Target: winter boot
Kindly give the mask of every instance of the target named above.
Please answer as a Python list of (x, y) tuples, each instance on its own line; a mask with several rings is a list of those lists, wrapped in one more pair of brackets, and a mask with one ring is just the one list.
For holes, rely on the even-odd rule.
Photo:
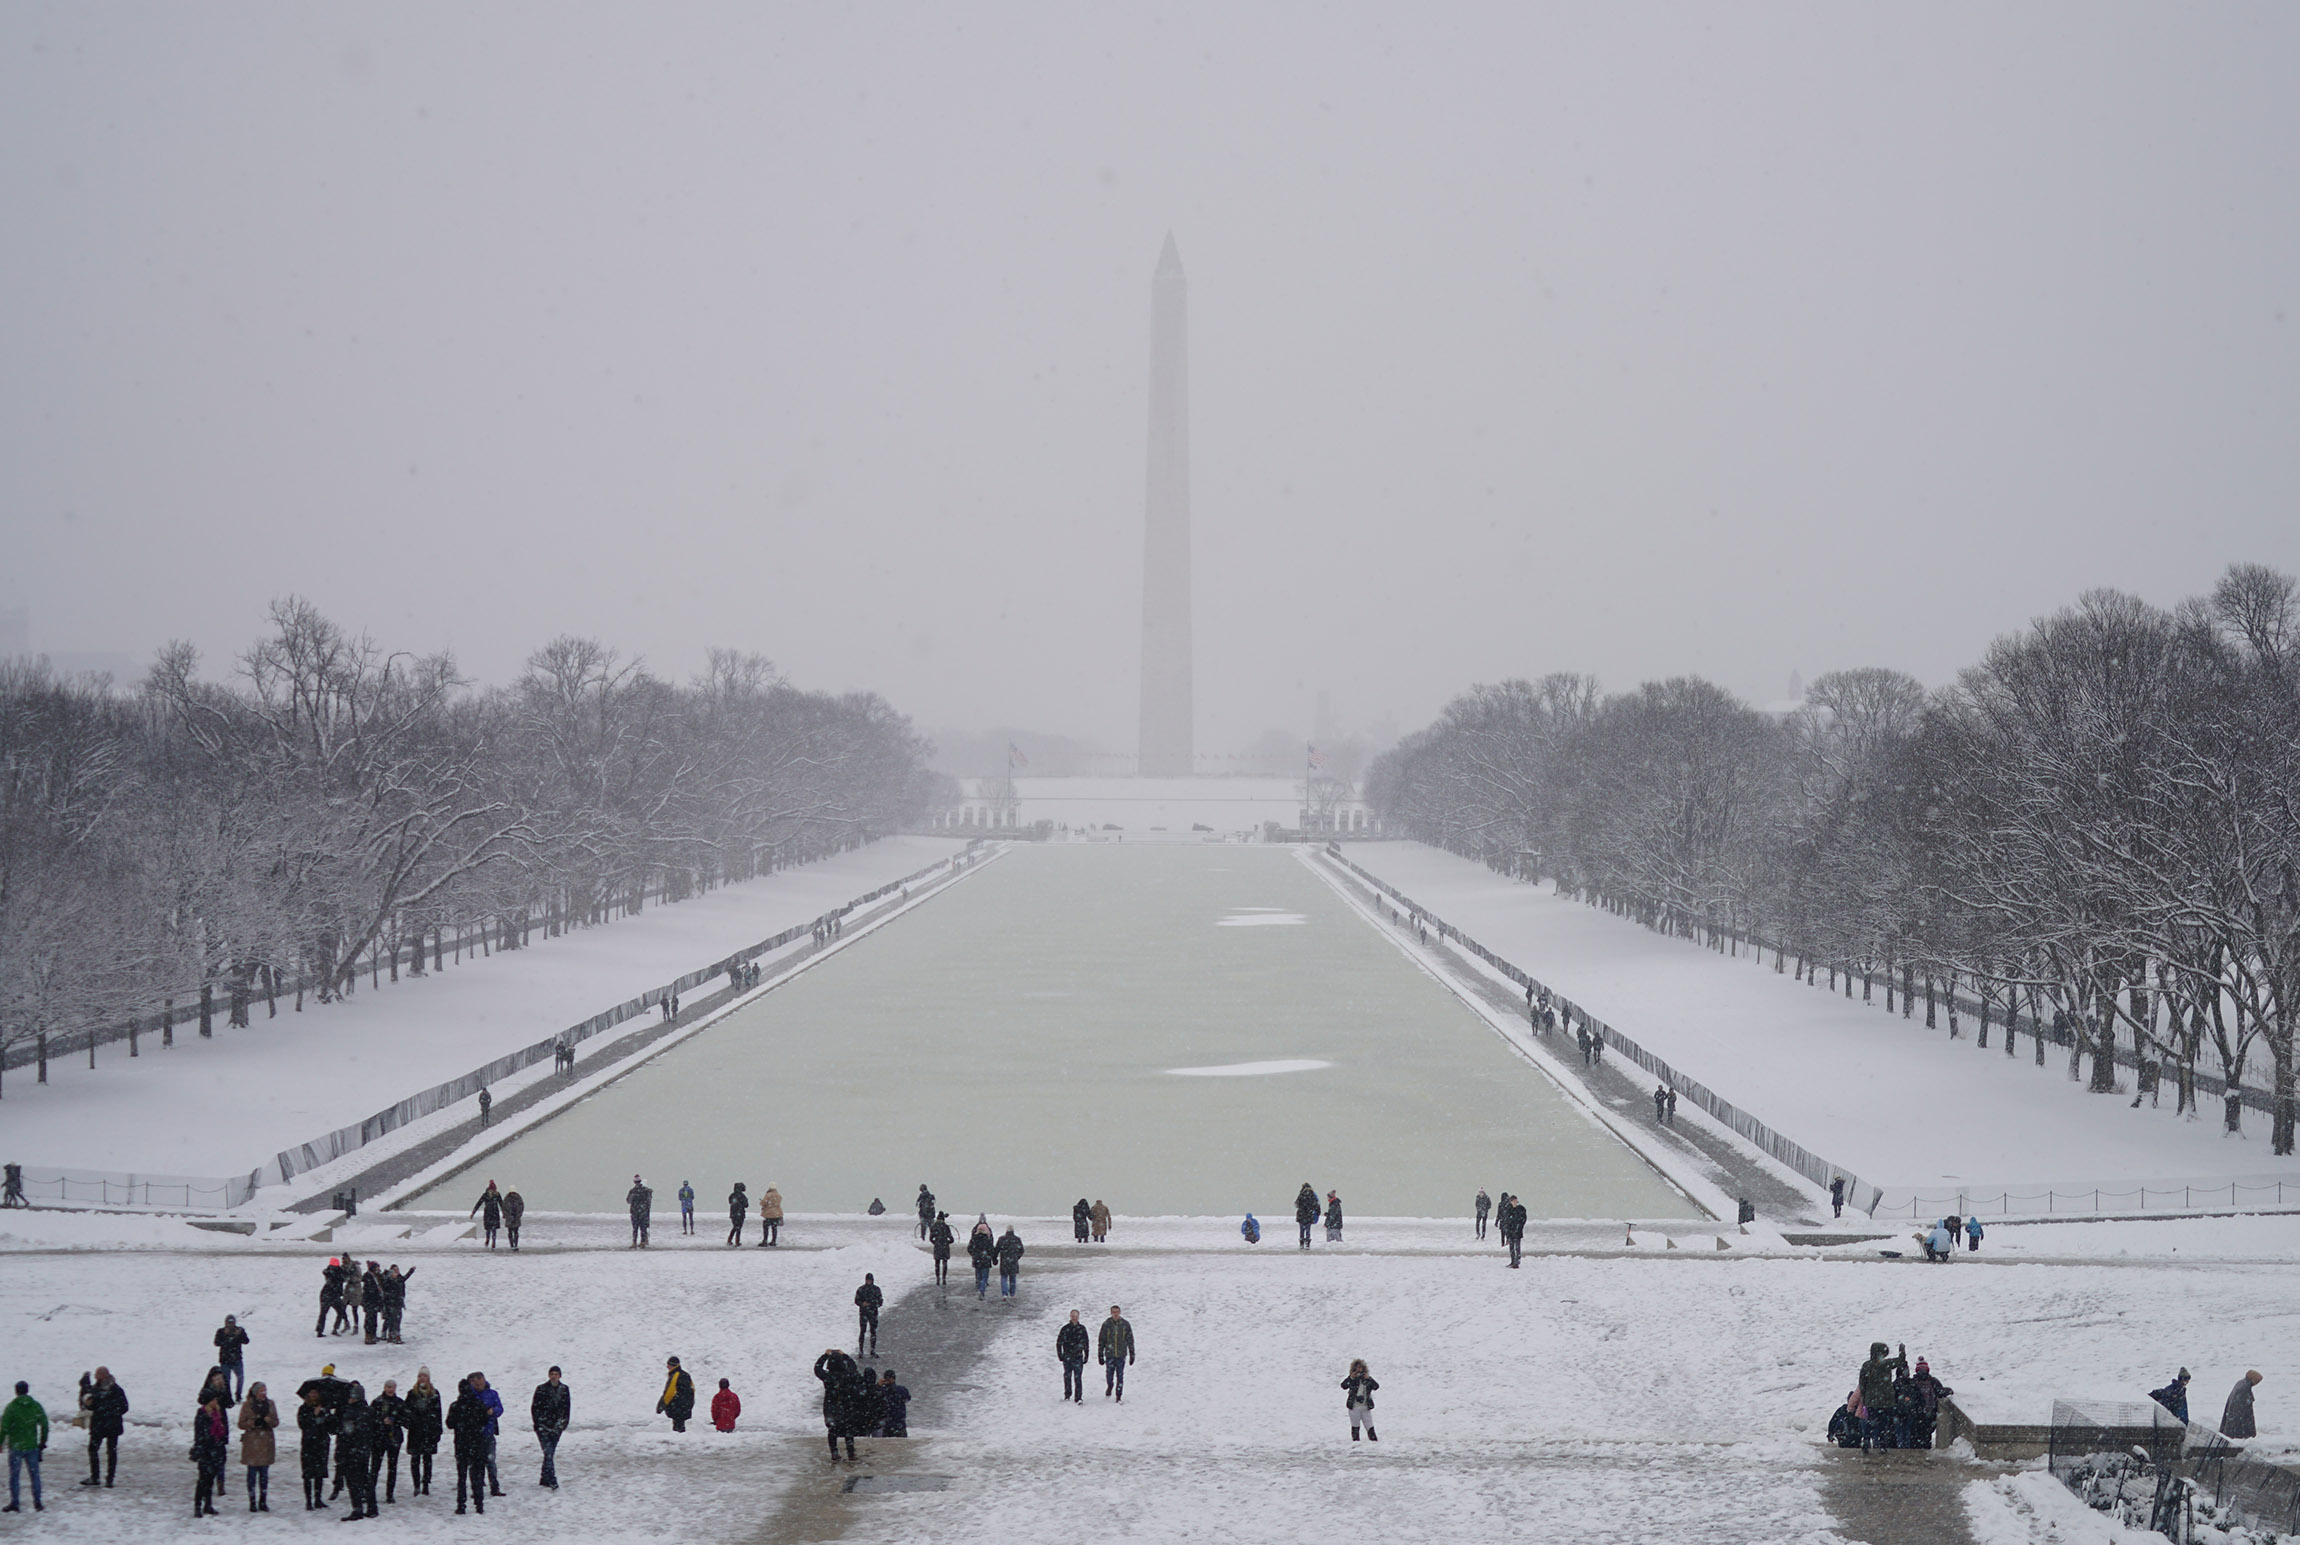
[(1369, 1423), (1366, 1429), (1366, 1436), (1369, 1441), (1378, 1441), (1378, 1434)]
[(1360, 1432), (1356, 1427), (1352, 1427), (1350, 1435), (1353, 1442), (1360, 1440)]

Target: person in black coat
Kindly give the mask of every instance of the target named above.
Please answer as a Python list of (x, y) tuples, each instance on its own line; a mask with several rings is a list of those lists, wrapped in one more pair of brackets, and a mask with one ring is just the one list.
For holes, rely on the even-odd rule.
[(954, 1232), (949, 1223), (947, 1213), (937, 1213), (928, 1233), (934, 1264), (935, 1280), (940, 1285), (947, 1285), (950, 1258), (955, 1240)]
[(885, 1413), (884, 1401), (876, 1370), (866, 1366), (861, 1369), (855, 1393), (855, 1409), (853, 1423), (855, 1436), (881, 1436)]
[(335, 1419), (339, 1468), (351, 1495), (351, 1510), (346, 1520), (378, 1516), (373, 1466), (379, 1444), (378, 1420), (359, 1383), (351, 1384), (349, 1398)]
[(1064, 1373), (1063, 1399), (1083, 1404), (1083, 1368), (1090, 1352), (1090, 1339), (1077, 1310), (1071, 1310), (1068, 1321), (1058, 1332), (1055, 1349)]
[[(384, 1340), (394, 1344), (401, 1344), (408, 1282), (418, 1268), (410, 1267), (403, 1270), (394, 1262), (380, 1278), (383, 1298)], [(516, 1246), (517, 1224), (511, 1226), (512, 1242)]]
[(468, 1379), (459, 1380), (456, 1397), (445, 1412), (444, 1424), (452, 1434), (457, 1475), (457, 1514), (466, 1512), (467, 1487), (471, 1507), (483, 1515), (486, 1492), (487, 1429), (489, 1413), (473, 1391)]
[(749, 1206), (745, 1183), (736, 1182), (728, 1199), (728, 1207), (731, 1224), (729, 1235), (726, 1242), (729, 1246), (740, 1246)]
[(879, 1429), (881, 1435), (887, 1437), (907, 1437), (907, 1406), (912, 1393), (897, 1381), (896, 1371), (890, 1367), (882, 1372), (878, 1392), (884, 1417)]
[(322, 1402), (319, 1392), (310, 1382), (303, 1387), (296, 1419), (300, 1440), (300, 1467), (307, 1511), (328, 1506), (324, 1495), (329, 1474), (334, 1415)]
[(406, 1400), (398, 1393), (396, 1380), (385, 1380), (380, 1393), (370, 1404), (376, 1430), (376, 1445), (371, 1462), (374, 1470), (380, 1470), (384, 1478), (382, 1501), (394, 1502), (402, 1446), (406, 1436)]
[(1514, 1269), (1520, 1265), (1523, 1238), (1527, 1222), (1527, 1210), (1514, 1194), (1504, 1193), (1497, 1215), (1497, 1225), (1510, 1254), (1509, 1265)]
[(546, 1381), (536, 1387), (531, 1400), (531, 1421), (542, 1451), (542, 1465), (539, 1484), (553, 1490), (559, 1489), (555, 1469), (555, 1454), (557, 1445), (571, 1423), (571, 1391), (563, 1381), (561, 1369), (555, 1365), (548, 1369)]
[(923, 1242), (929, 1238), (931, 1224), (937, 1216), (936, 1198), (925, 1184), (921, 1183), (916, 1201), (916, 1210), (919, 1226), (919, 1237)]
[(986, 1296), (989, 1273), (998, 1258), (998, 1247), (985, 1222), (979, 1220), (968, 1242), (968, 1253), (976, 1274), (978, 1298)]
[(845, 1439), (847, 1459), (855, 1459), (854, 1439), (857, 1408), (857, 1389), (861, 1375), (856, 1361), (839, 1348), (831, 1348), (822, 1353), (814, 1363), (814, 1375), (823, 1385), (822, 1413), (832, 1461), (838, 1461), (840, 1439)]
[(1082, 1197), (1075, 1204), (1072, 1212), (1075, 1240), (1079, 1243), (1089, 1242), (1091, 1223), (1091, 1206), (1087, 1199)]
[(441, 1391), (431, 1382), (427, 1367), (418, 1370), (416, 1381), (406, 1396), (402, 1420), (406, 1436), (412, 1495), (430, 1495), (436, 1454), (445, 1430)]
[(369, 1260), (359, 1286), (360, 1305), (364, 1315), (364, 1343), (369, 1345), (377, 1344), (385, 1300), (385, 1293), (380, 1263)]
[(874, 1275), (866, 1272), (863, 1284), (855, 1290), (854, 1301), (858, 1311), (858, 1338), (857, 1357), (865, 1355), (865, 1339), (869, 1342), (868, 1351), (874, 1356), (881, 1309), (883, 1305), (883, 1292), (875, 1283)]
[(216, 1363), (227, 1371), (232, 1377), (235, 1402), (244, 1388), (244, 1351), (251, 1341), (249, 1335), (238, 1323), (235, 1316), (227, 1315), (222, 1327), (214, 1333), (213, 1344), (216, 1349)]
[(1296, 1214), (1299, 1231), (1299, 1248), (1309, 1250), (1312, 1244), (1312, 1230), (1322, 1215), (1323, 1210), (1314, 1187), (1305, 1182), (1298, 1193), (1296, 1203)]
[(116, 1477), (118, 1444), (124, 1430), (124, 1419), (130, 1408), (126, 1392), (113, 1378), (107, 1367), (98, 1366), (81, 1399), (88, 1416), (90, 1476), (81, 1484), (92, 1486), (99, 1484), (99, 1455), (103, 1460), (100, 1484), (110, 1487)]
[(2188, 1407), (2187, 1392), (2191, 1377), (2190, 1371), (2183, 1367), (2179, 1369), (2175, 1379), (2163, 1387), (2149, 1392), (2150, 1397), (2185, 1424), (2190, 1420)]
[(1015, 1297), (1020, 1261), (1025, 1253), (1024, 1243), (1011, 1225), (997, 1241), (996, 1252), (1000, 1270), (1002, 1298)]
[(670, 1417), (673, 1432), (684, 1432), (686, 1423), (693, 1413), (695, 1394), (692, 1378), (681, 1366), (679, 1358), (674, 1356), (667, 1359), (666, 1387), (658, 1402), (657, 1412)]

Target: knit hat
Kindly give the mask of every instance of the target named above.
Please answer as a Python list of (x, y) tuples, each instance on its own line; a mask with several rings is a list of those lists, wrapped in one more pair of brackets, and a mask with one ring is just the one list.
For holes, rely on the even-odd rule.
[(323, 1376), (332, 1376), (335, 1372), (335, 1366), (332, 1362), (323, 1365), (321, 1372)]
[(2189, 1381), (2192, 1377), (2190, 1371), (2183, 1367), (2178, 1371), (2177, 1378), (2178, 1381)]
[(1915, 1364), (1915, 1370), (1918, 1372), (1925, 1372), (1929, 1371), (1929, 1365), (1925, 1358), (1920, 1357)]

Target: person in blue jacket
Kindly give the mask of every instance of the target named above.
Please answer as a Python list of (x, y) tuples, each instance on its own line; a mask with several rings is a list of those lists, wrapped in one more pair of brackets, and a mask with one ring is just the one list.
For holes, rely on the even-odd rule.
[(1261, 1228), (1258, 1221), (1250, 1211), (1241, 1223), (1240, 1230), (1243, 1240), (1250, 1244), (1258, 1243), (1261, 1237)]
[(695, 1193), (690, 1182), (683, 1181), (677, 1194), (681, 1210), (682, 1233), (691, 1236), (694, 1232), (694, 1209)]
[(1965, 1221), (1965, 1232), (1968, 1244), (1968, 1252), (1977, 1251), (1984, 1232), (1983, 1228), (1976, 1216), (1968, 1216)]

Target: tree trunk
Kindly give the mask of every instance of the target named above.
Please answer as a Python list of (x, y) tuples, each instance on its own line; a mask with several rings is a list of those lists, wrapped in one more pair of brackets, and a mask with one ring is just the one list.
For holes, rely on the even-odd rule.
[(2231, 1084), (2224, 1095), (2224, 1132), (2231, 1134), (2241, 1133), (2242, 1124), (2242, 1107), (2241, 1086)]
[(163, 1014), (161, 1027), (163, 1049), (173, 1048), (173, 1001), (172, 997), (164, 1000)]
[(127, 1022), (127, 1036), (131, 1058), (136, 1058), (140, 1055), (138, 1043), (139, 1022), (137, 1017), (131, 1015)]
[[(1913, 1017), (1913, 1004), (1915, 967), (1904, 962), (1902, 978), (1902, 1015), (1905, 1019)], [(1927, 982), (1928, 1004), (1927, 1028), (1932, 1028), (1934, 1023), (1930, 997), (1930, 981), (1929, 976)]]
[(36, 1033), (37, 1083), (43, 1085), (48, 1082), (47, 1034), (44, 1030)]
[(2113, 1093), (2116, 1089), (2116, 1033), (2114, 1019), (2112, 1015), (2104, 1021), (2098, 1033), (2098, 1040), (2094, 1050), (2092, 1077), (2089, 1093)]
[(212, 984), (203, 982), (200, 989), (199, 1010), (199, 1033), (202, 1038), (212, 1038), (213, 992)]

